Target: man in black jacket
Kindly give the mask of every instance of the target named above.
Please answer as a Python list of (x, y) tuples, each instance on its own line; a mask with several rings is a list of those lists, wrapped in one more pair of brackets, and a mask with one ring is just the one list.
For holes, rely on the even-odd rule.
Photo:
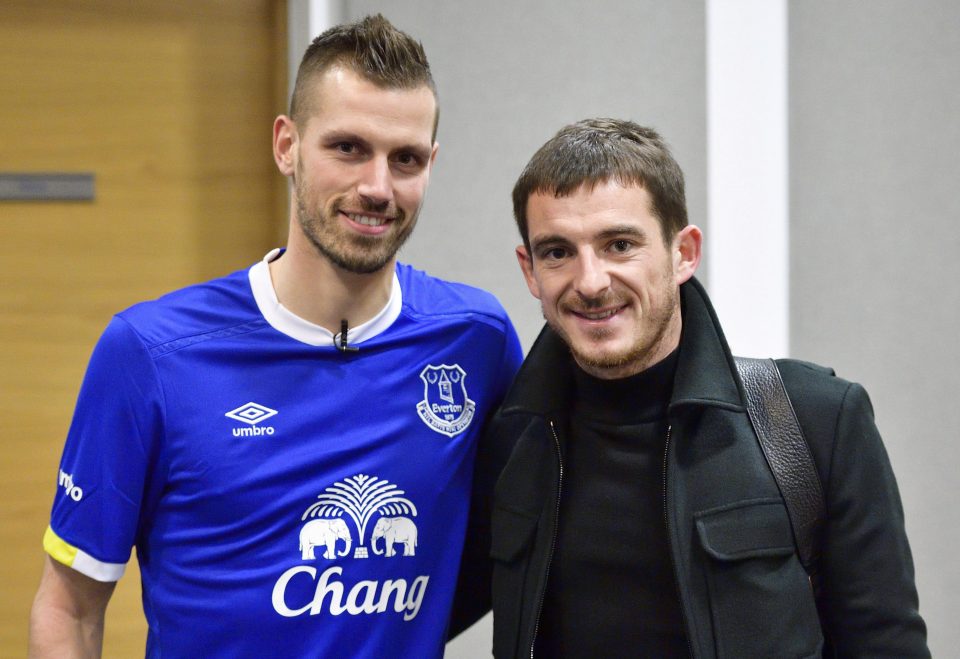
[(748, 419), (742, 385), (707, 294), (693, 277), (701, 257), (701, 230), (687, 222), (682, 172), (657, 133), (630, 122), (602, 119), (579, 122), (561, 130), (534, 155), (513, 190), (514, 212), (524, 243), (516, 252), (530, 292), (541, 301), (547, 325), (529, 353), (508, 397), (490, 427), (479, 457), (473, 551), (489, 551), (493, 559), (494, 649), (496, 656), (595, 657), (924, 657), (928, 655), (899, 493), (864, 389), (812, 364), (784, 359), (777, 362), (812, 453), (826, 501), (815, 590), (797, 557), (787, 510)]

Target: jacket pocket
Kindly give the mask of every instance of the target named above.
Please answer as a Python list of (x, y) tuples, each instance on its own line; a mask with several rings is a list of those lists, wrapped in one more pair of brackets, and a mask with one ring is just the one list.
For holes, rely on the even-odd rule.
[(493, 561), (492, 599), (494, 615), (494, 656), (499, 657), (514, 656), (519, 639), (524, 607), (525, 596), (529, 595), (526, 583), (528, 578), (531, 550), (538, 523), (537, 515), (495, 504), (492, 517), (492, 537), (490, 554)]
[(807, 576), (796, 556), (789, 518), (781, 499), (759, 499), (740, 502), (694, 514), (697, 536), (706, 555), (705, 564), (710, 606), (718, 657), (819, 657), (823, 641), (812, 591)]
[(490, 555), (494, 560), (508, 562), (514, 561), (531, 542), (537, 523), (536, 515), (512, 509), (496, 506), (493, 513), (492, 522), (492, 538)]

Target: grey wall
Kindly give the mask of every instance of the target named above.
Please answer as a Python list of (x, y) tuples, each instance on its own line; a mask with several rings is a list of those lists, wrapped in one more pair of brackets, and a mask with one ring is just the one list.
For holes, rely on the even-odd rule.
[(960, 278), (960, 201), (956, 183), (960, 166), (960, 5), (955, 0), (875, 0), (868, 2), (790, 3), (791, 354), (833, 366), (842, 376), (862, 382), (871, 394), (880, 428), (899, 479), (918, 576), (922, 612), (928, 623), (933, 656), (956, 656), (960, 633), (955, 621), (960, 577), (955, 551), (960, 544), (960, 515), (957, 511), (960, 409), (956, 402), (960, 384), (960, 347), (956, 339), (960, 323), (960, 293), (955, 282)]

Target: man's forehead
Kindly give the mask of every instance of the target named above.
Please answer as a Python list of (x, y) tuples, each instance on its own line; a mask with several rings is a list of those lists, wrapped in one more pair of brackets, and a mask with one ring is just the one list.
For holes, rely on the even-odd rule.
[(309, 88), (309, 110), (306, 122), (308, 128), (324, 130), (362, 132), (365, 127), (376, 128), (391, 128), (391, 134), (407, 133), (410, 139), (432, 145), (437, 112), (437, 102), (433, 90), (425, 84), (410, 88), (382, 86), (343, 66), (334, 66), (316, 75)]
[(571, 241), (594, 240), (617, 234), (630, 234), (648, 236), (659, 236), (661, 231), (660, 223), (653, 212), (648, 193), (640, 186), (624, 186), (614, 183), (594, 186), (581, 186), (569, 194), (558, 196), (549, 191), (541, 191), (531, 195), (527, 207), (527, 222), (531, 244), (563, 240)]
[(614, 180), (594, 184), (586, 183), (566, 193), (559, 193), (546, 189), (533, 192), (527, 202), (528, 219), (592, 216), (637, 216), (641, 218), (652, 215), (652, 201), (646, 189), (637, 185), (622, 186)]

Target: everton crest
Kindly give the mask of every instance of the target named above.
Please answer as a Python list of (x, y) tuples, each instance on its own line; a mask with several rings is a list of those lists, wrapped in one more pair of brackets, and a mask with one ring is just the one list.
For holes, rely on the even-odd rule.
[(417, 411), (422, 420), (434, 431), (452, 437), (466, 429), (472, 421), (475, 411), (475, 402), (469, 399), (465, 385), (466, 373), (458, 364), (450, 365), (443, 364), (438, 366), (428, 365), (421, 371), (420, 377), (424, 384), (424, 399), (417, 404)]

